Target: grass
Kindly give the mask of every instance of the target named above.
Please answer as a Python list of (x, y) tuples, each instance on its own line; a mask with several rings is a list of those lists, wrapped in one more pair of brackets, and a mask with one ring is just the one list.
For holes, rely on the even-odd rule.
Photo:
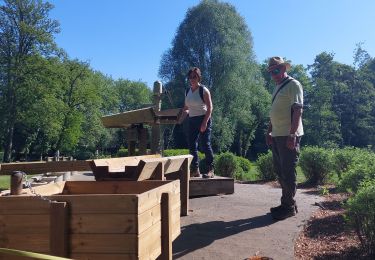
[(6, 190), (10, 188), (10, 175), (4, 175), (0, 176), (0, 190)]
[[(6, 190), (10, 189), (10, 177), (12, 176), (8, 175), (0, 175), (0, 191), (2, 190)], [(38, 175), (40, 174), (28, 174), (27, 176), (29, 180), (32, 176)]]

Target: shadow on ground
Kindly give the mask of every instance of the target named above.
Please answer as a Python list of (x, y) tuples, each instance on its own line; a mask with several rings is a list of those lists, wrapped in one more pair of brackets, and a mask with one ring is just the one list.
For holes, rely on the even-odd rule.
[(270, 225), (275, 223), (270, 213), (263, 215), (254, 217), (246, 219), (237, 220), (228, 222), (222, 221), (213, 221), (201, 223), (197, 223), (186, 226), (182, 228), (181, 234), (173, 243), (173, 257), (178, 258), (196, 250), (203, 248), (211, 244), (216, 240), (220, 239), (237, 234), (244, 231), (259, 228)]

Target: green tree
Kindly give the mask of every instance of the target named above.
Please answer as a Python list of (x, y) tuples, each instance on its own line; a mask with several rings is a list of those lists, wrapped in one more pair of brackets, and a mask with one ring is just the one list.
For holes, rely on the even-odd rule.
[(39, 0), (4, 0), (0, 8), (0, 91), (2, 118), (4, 141), (4, 161), (9, 162), (11, 159), (11, 154), (13, 147), (14, 132), (17, 123), (19, 123), (20, 112), (23, 107), (21, 101), (23, 99), (22, 94), (26, 89), (31, 87), (28, 81), (30, 78), (30, 71), (33, 65), (34, 56), (47, 56), (53, 53), (55, 46), (53, 39), (54, 34), (59, 31), (59, 26), (57, 22), (48, 18), (48, 14), (52, 7), (50, 3), (44, 3)]
[(186, 80), (186, 73), (191, 66), (198, 66), (202, 72), (202, 81), (211, 91), (214, 106), (213, 115), (213, 147), (215, 151), (225, 151), (231, 147), (238, 154), (246, 154), (250, 144), (254, 137), (254, 132), (264, 117), (269, 96), (263, 86), (263, 80), (259, 69), (255, 61), (251, 34), (244, 20), (232, 5), (213, 0), (205, 0), (196, 6), (188, 10), (185, 18), (178, 29), (171, 48), (164, 54), (159, 71), (160, 76), (166, 82), (165, 86), (177, 106), (183, 106), (185, 89), (189, 86)]
[(151, 96), (152, 98), (152, 93), (145, 83), (141, 82), (136, 82), (128, 80), (120, 79), (114, 82), (114, 87), (117, 93), (119, 100), (119, 111), (122, 112), (139, 109), (152, 103)]

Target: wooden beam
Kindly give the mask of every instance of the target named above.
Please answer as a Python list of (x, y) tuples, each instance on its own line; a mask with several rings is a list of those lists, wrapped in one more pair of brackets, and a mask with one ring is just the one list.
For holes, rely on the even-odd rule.
[(170, 197), (169, 193), (163, 193), (161, 199), (161, 241), (162, 253), (159, 259), (162, 260), (172, 260), (172, 221), (171, 217), (172, 213), (170, 206), (171, 205), (170, 201)]
[(89, 161), (59, 161), (45, 162), (39, 161), (41, 162), (33, 162), (11, 163), (5, 163), (1, 164), (0, 171), (0, 175), (5, 174), (10, 174), (15, 171), (22, 171), (31, 174), (36, 174), (50, 172), (54, 172), (77, 171), (90, 171), (91, 169), (89, 165)]
[(136, 110), (129, 111), (117, 114), (102, 117), (101, 119), (104, 126), (104, 127), (109, 128), (125, 128), (133, 124), (150, 123), (154, 123), (155, 120), (153, 108), (151, 107), (147, 107), (149, 108), (144, 108)]
[(51, 211), (50, 218), (50, 254), (63, 257), (68, 257), (68, 204), (65, 202), (57, 202), (53, 201), (50, 205), (50, 213)]

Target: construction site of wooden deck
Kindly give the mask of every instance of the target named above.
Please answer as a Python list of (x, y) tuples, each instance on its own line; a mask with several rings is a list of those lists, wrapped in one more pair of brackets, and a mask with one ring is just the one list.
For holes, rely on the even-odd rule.
[[(25, 189), (25, 194), (0, 197), (0, 247), (24, 250), (77, 259), (155, 259), (160, 256), (164, 259), (171, 259), (171, 243), (180, 233), (180, 190), (179, 181), (147, 181), (139, 182), (135, 181), (79, 182), (62, 182), (36, 187), (35, 192), (44, 196), (44, 200)], [(12, 259), (9, 255), (0, 259)]]
[[(31, 189), (23, 189), (20, 194), (0, 196), (0, 247), (9, 248), (79, 259), (172, 259), (172, 242), (180, 233), (180, 216), (189, 215), (189, 197), (206, 195), (229, 194), (234, 192), (234, 179), (216, 177), (211, 179), (191, 178), (189, 168), (193, 156), (187, 155), (164, 157), (157, 155), (137, 156), (80, 161), (42, 162), (1, 164), (0, 174), (9, 174), (20, 169), (28, 173), (63, 171), (92, 171), (96, 181), (64, 181), (41, 186)], [(0, 259), (21, 259), (4, 256), (0, 255)]]

